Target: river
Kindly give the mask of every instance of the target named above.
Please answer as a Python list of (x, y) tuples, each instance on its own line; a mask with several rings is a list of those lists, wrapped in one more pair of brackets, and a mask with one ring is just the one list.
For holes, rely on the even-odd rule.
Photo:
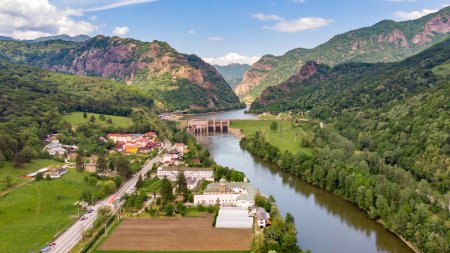
[[(254, 157), (248, 152), (240, 148), (238, 138), (231, 134), (219, 134), (201, 135), (197, 136), (198, 142), (209, 150), (217, 163), (239, 170), (245, 173), (254, 187), (260, 189), (265, 195), (273, 195), (283, 216), (288, 212), (294, 215), (298, 233), (298, 244), (303, 249), (308, 249), (315, 253), (327, 253), (331, 252), (342, 253), (373, 253), (377, 252), (400, 253), (413, 253), (413, 251), (395, 235), (376, 222), (367, 217), (361, 210), (351, 203), (331, 193), (311, 185), (280, 170), (274, 166)], [(187, 118), (201, 118), (205, 119), (214, 117), (218, 119), (252, 119), (256, 116), (244, 114), (244, 109), (219, 113), (192, 115)]]

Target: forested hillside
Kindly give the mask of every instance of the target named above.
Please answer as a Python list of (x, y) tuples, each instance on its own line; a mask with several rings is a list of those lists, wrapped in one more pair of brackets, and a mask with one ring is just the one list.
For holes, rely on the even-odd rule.
[(146, 42), (116, 37), (106, 37), (100, 35), (80, 43), (58, 40), (54, 40), (32, 43), (17, 41), (0, 41), (0, 59), (44, 68), (60, 72), (84, 76), (99, 76), (137, 87), (151, 96), (155, 99), (157, 107), (163, 110), (176, 110), (205, 111), (222, 110), (242, 107), (238, 98), (219, 73), (210, 65), (197, 56), (179, 53), (167, 43), (158, 41)]
[(441, 43), (419, 54), (399, 63), (377, 64), (349, 63), (330, 68), (326, 66), (308, 63), (311, 76), (305, 79), (298, 79), (302, 71), (283, 84), (269, 88), (251, 105), (251, 111), (310, 111), (310, 115), (332, 123), (339, 132), (359, 145), (360, 150), (376, 151), (383, 157), (386, 163), (400, 167), (412, 172), (417, 180), (425, 179), (442, 192), (450, 191), (450, 176), (449, 163), (450, 147), (449, 140), (450, 112), (449, 108), (450, 94), (450, 81), (447, 77), (450, 57), (450, 39)]
[(401, 22), (396, 22), (389, 20), (382, 21), (370, 27), (362, 28), (335, 36), (327, 42), (312, 49), (306, 49), (302, 48), (294, 49), (281, 56), (265, 55), (247, 71), (242, 81), (236, 88), (236, 94), (246, 101), (251, 102), (261, 94), (265, 88), (275, 85), (285, 81), (307, 62), (311, 61), (332, 66), (347, 62), (360, 62), (375, 63), (400, 61), (425, 49), (442, 40), (450, 31), (450, 7), (446, 7), (436, 13), (430, 14), (419, 19)]
[(151, 108), (155, 105), (153, 99), (148, 95), (134, 88), (105, 79), (92, 77), (83, 77), (61, 74), (33, 67), (0, 62), (0, 163), (4, 160), (13, 160), (19, 153), (26, 161), (42, 156), (41, 151), (43, 140), (47, 134), (54, 133), (62, 127), (61, 115), (65, 112), (78, 111), (84, 111), (125, 116), (129, 116), (135, 108)]
[(246, 64), (242, 64), (235, 63), (224, 66), (214, 65), (213, 65), (216, 70), (220, 73), (230, 86), (233, 89), (241, 82), (244, 74), (250, 67), (250, 65)]

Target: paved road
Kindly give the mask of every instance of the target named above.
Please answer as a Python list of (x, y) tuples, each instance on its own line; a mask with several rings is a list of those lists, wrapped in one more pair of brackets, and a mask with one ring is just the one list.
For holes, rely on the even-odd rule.
[[(144, 178), (146, 174), (152, 167), (153, 163), (160, 161), (160, 156), (156, 156), (156, 157), (146, 163), (143, 167), (140, 172), (135, 174), (132, 178), (122, 185), (116, 193), (108, 197), (104, 200), (98, 203), (91, 209), (95, 210), (90, 214), (86, 214), (87, 219), (83, 221), (79, 220), (75, 222), (72, 226), (62, 233), (54, 242), (56, 244), (55, 248), (50, 251), (52, 253), (66, 253), (70, 251), (82, 238), (83, 231), (88, 230), (93, 224), (97, 216), (98, 211), (101, 207), (106, 205), (110, 205), (117, 199), (121, 197), (126, 193), (130, 193), (133, 191), (140, 174)], [(165, 144), (170, 146), (170, 143), (164, 142), (168, 144)]]

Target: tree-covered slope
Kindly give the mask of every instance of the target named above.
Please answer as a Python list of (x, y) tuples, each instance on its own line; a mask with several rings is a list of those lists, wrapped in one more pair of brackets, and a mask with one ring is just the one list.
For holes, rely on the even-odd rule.
[(233, 90), (240, 82), (241, 82), (244, 74), (249, 68), (250, 70), (250, 65), (246, 64), (242, 64), (234, 63), (225, 66), (213, 65), (215, 68), (223, 77)]
[[(398, 63), (381, 63), (377, 64), (347, 63), (330, 68), (326, 66), (309, 63), (297, 74), (284, 83), (277, 86), (267, 88), (263, 93), (251, 106), (251, 111), (310, 111), (311, 116), (320, 118), (334, 125), (343, 135), (359, 144), (361, 148), (377, 152), (382, 155), (387, 163), (409, 170), (419, 179), (425, 178), (438, 189), (444, 192), (450, 190), (450, 146), (449, 142), (450, 138), (450, 83), (449, 74), (450, 52), (450, 38), (417, 55)], [(306, 66), (309, 66), (309, 77), (303, 78)]]
[(239, 100), (223, 78), (213, 67), (194, 55), (187, 55), (178, 52), (166, 43), (158, 41), (149, 42), (113, 37), (97, 36), (84, 42), (80, 43), (56, 40), (33, 43), (14, 41), (0, 41), (0, 58), (8, 61), (36, 66), (60, 72), (84, 76), (99, 76), (138, 87), (152, 96), (156, 101), (157, 106), (162, 109), (172, 110), (181, 109), (188, 109), (192, 111), (221, 110), (241, 107)]
[(0, 163), (3, 159), (12, 160), (17, 153), (25, 148), (30, 151), (33, 157), (38, 157), (42, 145), (42, 141), (46, 134), (54, 132), (62, 125), (61, 116), (62, 112), (79, 111), (84, 111), (126, 116), (130, 115), (134, 108), (151, 108), (155, 105), (153, 99), (147, 94), (134, 88), (112, 81), (95, 77), (84, 77), (62, 74), (34, 67), (0, 62)]
[(261, 94), (264, 89), (285, 81), (307, 62), (311, 61), (332, 66), (347, 62), (360, 62), (375, 63), (400, 61), (425, 49), (442, 40), (450, 31), (450, 7), (446, 7), (438, 12), (428, 15), (416, 20), (397, 22), (386, 20), (369, 27), (359, 29), (335, 36), (327, 42), (312, 49), (299, 48), (292, 50), (281, 56), (266, 55), (253, 65), (251, 69), (245, 73), (243, 80), (235, 89), (238, 96), (247, 101), (252, 101)]

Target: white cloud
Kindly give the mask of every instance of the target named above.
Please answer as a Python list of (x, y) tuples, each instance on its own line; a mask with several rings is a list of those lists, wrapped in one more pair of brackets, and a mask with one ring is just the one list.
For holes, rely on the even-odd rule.
[(88, 18), (90, 18), (90, 20), (95, 21), (97, 20), (97, 16), (96, 15), (92, 15)]
[(400, 20), (408, 20), (417, 19), (424, 16), (438, 11), (437, 9), (423, 9), (421, 10), (417, 10), (409, 12), (400, 11), (396, 11), (394, 14), (395, 17)]
[(47, 0), (1, 0), (0, 7), (0, 35), (11, 36), (18, 39), (33, 39), (37, 37), (61, 34), (65, 34), (73, 36), (80, 34), (90, 34), (99, 29), (91, 23), (82, 20), (76, 20), (72, 17), (81, 17), (84, 13), (79, 9), (73, 9), (69, 8), (63, 9), (58, 9)]
[(220, 41), (224, 40), (224, 37), (222, 36), (212, 36), (207, 38), (209, 39), (207, 40), (214, 41)]
[(269, 15), (261, 13), (255, 13), (257, 14), (253, 14), (250, 16), (254, 19), (257, 19), (263, 21), (275, 21), (282, 20), (282, 17), (275, 15)]
[(113, 31), (113, 34), (116, 35), (121, 36), (125, 35), (130, 31), (129, 27), (125, 26), (121, 27), (115, 27)]
[(224, 56), (215, 58), (211, 57), (207, 57), (201, 58), (205, 61), (211, 64), (220, 65), (222, 66), (231, 64), (232, 63), (248, 64), (252, 64), (256, 62), (261, 57), (255, 56), (248, 56), (240, 55), (236, 53), (229, 53)]
[(188, 33), (191, 34), (195, 34), (197, 33), (193, 30), (188, 30)]
[(262, 28), (274, 30), (281, 32), (285, 32), (292, 33), (300, 31), (309, 30), (316, 30), (322, 27), (327, 26), (333, 21), (329, 19), (325, 19), (316, 17), (304, 17), (306, 18), (301, 18), (293, 20), (282, 20), (278, 22), (272, 26), (265, 26)]
[(91, 8), (90, 8), (85, 11), (89, 12), (96, 11), (100, 11), (112, 9), (125, 6), (140, 4), (154, 2), (158, 1), (156, 0), (122, 0), (112, 3), (108, 4)]
[(417, 0), (385, 0), (383, 1), (390, 2), (414, 2)]
[(304, 0), (292, 0), (293, 3), (303, 3), (306, 1)]

